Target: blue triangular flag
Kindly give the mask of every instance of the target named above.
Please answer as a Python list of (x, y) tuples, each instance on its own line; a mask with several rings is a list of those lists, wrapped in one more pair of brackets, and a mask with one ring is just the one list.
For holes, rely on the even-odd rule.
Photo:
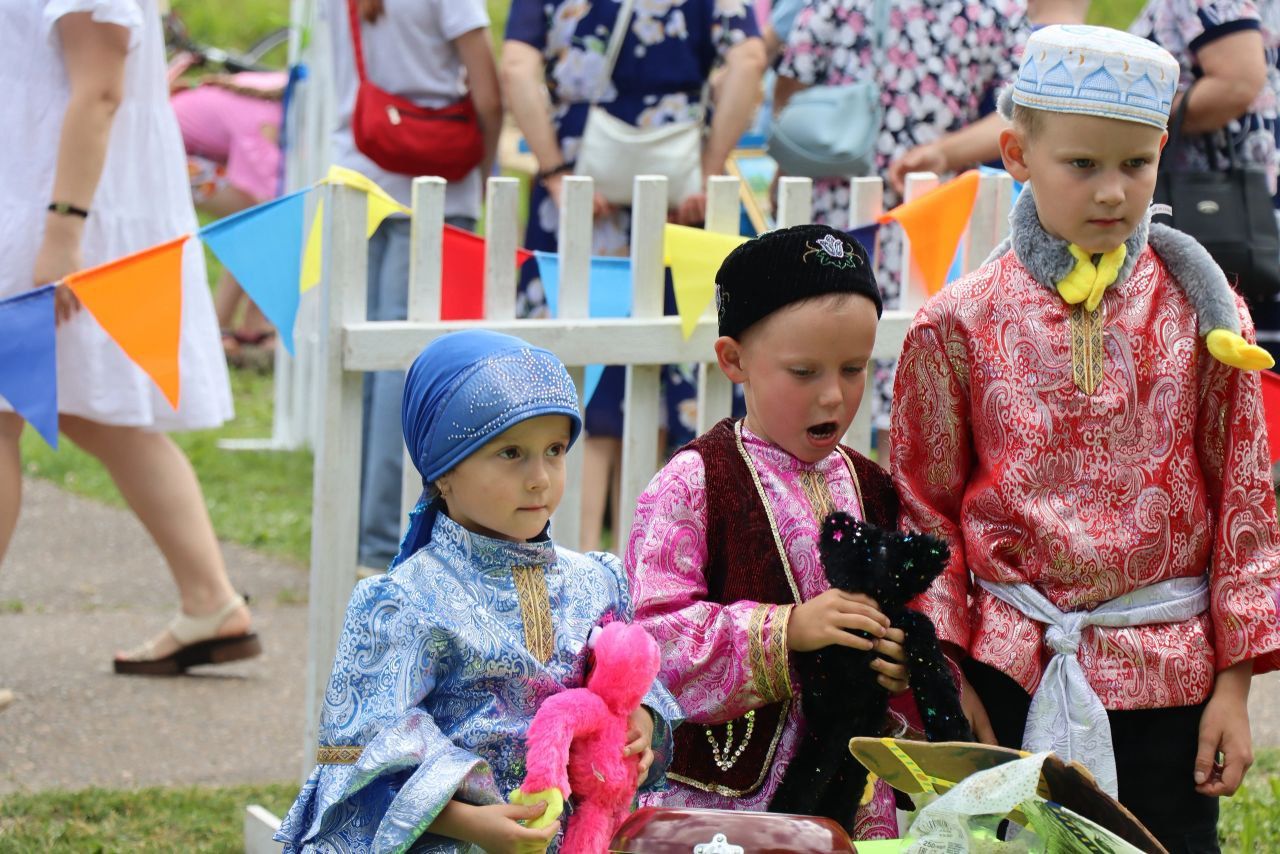
[[(592, 257), (589, 275), (589, 316), (593, 318), (626, 317), (630, 314), (632, 299), (632, 285), (631, 262), (628, 257)], [(559, 255), (538, 250), (535, 254), (537, 260), (544, 293), (552, 316), (558, 316)], [(583, 406), (587, 405), (593, 397), (602, 375), (603, 365), (588, 365), (584, 373)]]
[(209, 224), (198, 232), (200, 238), (209, 247), (276, 328), (287, 350), (294, 353), (293, 333), (299, 302), (305, 195), (308, 188), (256, 206)]
[(54, 285), (47, 285), (0, 301), (0, 392), (18, 414), (31, 424), (50, 446), (56, 449), (58, 444), (57, 384)]
[(880, 227), (880, 223), (871, 223), (871, 224), (851, 229), (845, 232), (851, 237), (859, 242), (867, 252), (868, 257), (874, 260), (876, 253), (876, 242), (878, 231)]

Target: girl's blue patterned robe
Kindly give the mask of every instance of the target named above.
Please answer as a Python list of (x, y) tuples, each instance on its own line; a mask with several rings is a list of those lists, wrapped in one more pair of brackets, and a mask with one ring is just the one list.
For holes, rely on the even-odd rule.
[[(524, 778), (525, 731), (543, 699), (555, 693), (584, 685), (585, 645), (591, 629), (610, 617), (630, 619), (631, 607), (625, 574), (617, 557), (602, 553), (580, 554), (555, 547), (550, 541), (515, 543), (474, 535), (440, 513), (429, 544), (386, 575), (360, 581), (352, 595), (326, 693), (320, 727), (320, 748), (363, 748), (354, 764), (317, 764), (276, 835), (288, 852), (307, 850), (331, 852), (469, 851), (468, 844), (426, 832), (450, 798), (480, 805), (502, 803)], [(551, 656), (544, 664), (529, 651), (515, 577), (516, 567), (542, 567), (554, 638)], [(644, 702), (655, 714), (654, 764), (646, 786), (658, 781), (669, 760), (670, 730), (680, 713), (673, 698), (656, 682)]]

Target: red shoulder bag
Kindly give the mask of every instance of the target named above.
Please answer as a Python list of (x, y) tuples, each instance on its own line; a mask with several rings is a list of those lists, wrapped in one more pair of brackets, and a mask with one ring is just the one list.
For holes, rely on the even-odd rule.
[(450, 181), (461, 180), (483, 160), (484, 140), (474, 106), (469, 96), (438, 109), (424, 107), (382, 89), (367, 79), (362, 44), (361, 29), (356, 0), (347, 0), (356, 67), (359, 83), (350, 125), (356, 147), (376, 164), (389, 171), (410, 176), (431, 175)]

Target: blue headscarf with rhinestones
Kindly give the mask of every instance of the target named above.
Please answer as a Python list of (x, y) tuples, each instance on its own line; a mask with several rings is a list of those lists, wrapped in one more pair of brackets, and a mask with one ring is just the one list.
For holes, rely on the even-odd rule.
[(406, 446), (423, 480), (424, 491), (410, 516), (410, 527), (391, 566), (397, 565), (429, 543), (440, 501), (429, 497), (430, 485), (498, 434), (520, 422), (540, 415), (563, 414), (571, 421), (570, 447), (582, 430), (577, 391), (563, 364), (553, 353), (512, 336), (484, 330), (468, 330), (442, 336), (428, 345), (418, 356), (407, 373), (402, 404), (402, 427)]

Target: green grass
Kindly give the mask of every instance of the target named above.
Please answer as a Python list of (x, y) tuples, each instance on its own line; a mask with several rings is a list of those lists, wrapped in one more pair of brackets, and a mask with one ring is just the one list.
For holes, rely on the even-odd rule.
[(1256, 761), (1240, 791), (1234, 797), (1221, 800), (1219, 835), (1225, 852), (1280, 851), (1280, 749), (1257, 750)]
[(171, 0), (170, 6), (183, 20), (192, 39), (198, 44), (233, 51), (245, 49), (272, 31), (289, 26), (289, 0)]
[(1090, 6), (1087, 19), (1089, 23), (1108, 26), (1120, 29), (1126, 29), (1137, 15), (1146, 0), (1095, 0)]
[[(230, 452), (216, 447), (220, 438), (270, 436), (273, 404), (271, 378), (251, 372), (234, 370), (231, 381), (237, 409), (235, 419), (218, 430), (171, 434), (192, 462), (203, 487), (210, 514), (220, 537), (305, 564), (309, 556), (312, 465), (311, 452)], [(102, 464), (63, 437), (58, 451), (53, 451), (31, 430), (26, 430), (21, 441), (25, 474), (46, 479), (67, 490), (115, 506), (124, 505)]]
[(284, 814), (298, 792), (298, 785), (285, 783), (255, 786), (158, 788), (122, 791), (95, 788), (72, 792), (51, 791), (9, 795), (0, 800), (0, 852), (126, 852), (141, 854), (178, 851), (191, 852), (234, 852), (243, 850), (243, 809), (250, 803), (259, 803), (278, 816)]
[[(242, 812), (246, 804), (257, 803), (281, 817), (297, 794), (296, 784), (281, 783), (257, 786), (157, 788), (120, 791), (93, 788), (72, 792), (54, 791), (9, 795), (0, 800), (0, 854), (35, 851), (98, 852), (230, 852), (242, 850)], [(1280, 851), (1280, 749), (1261, 750), (1245, 785), (1235, 797), (1221, 800), (1220, 838), (1225, 852)]]

